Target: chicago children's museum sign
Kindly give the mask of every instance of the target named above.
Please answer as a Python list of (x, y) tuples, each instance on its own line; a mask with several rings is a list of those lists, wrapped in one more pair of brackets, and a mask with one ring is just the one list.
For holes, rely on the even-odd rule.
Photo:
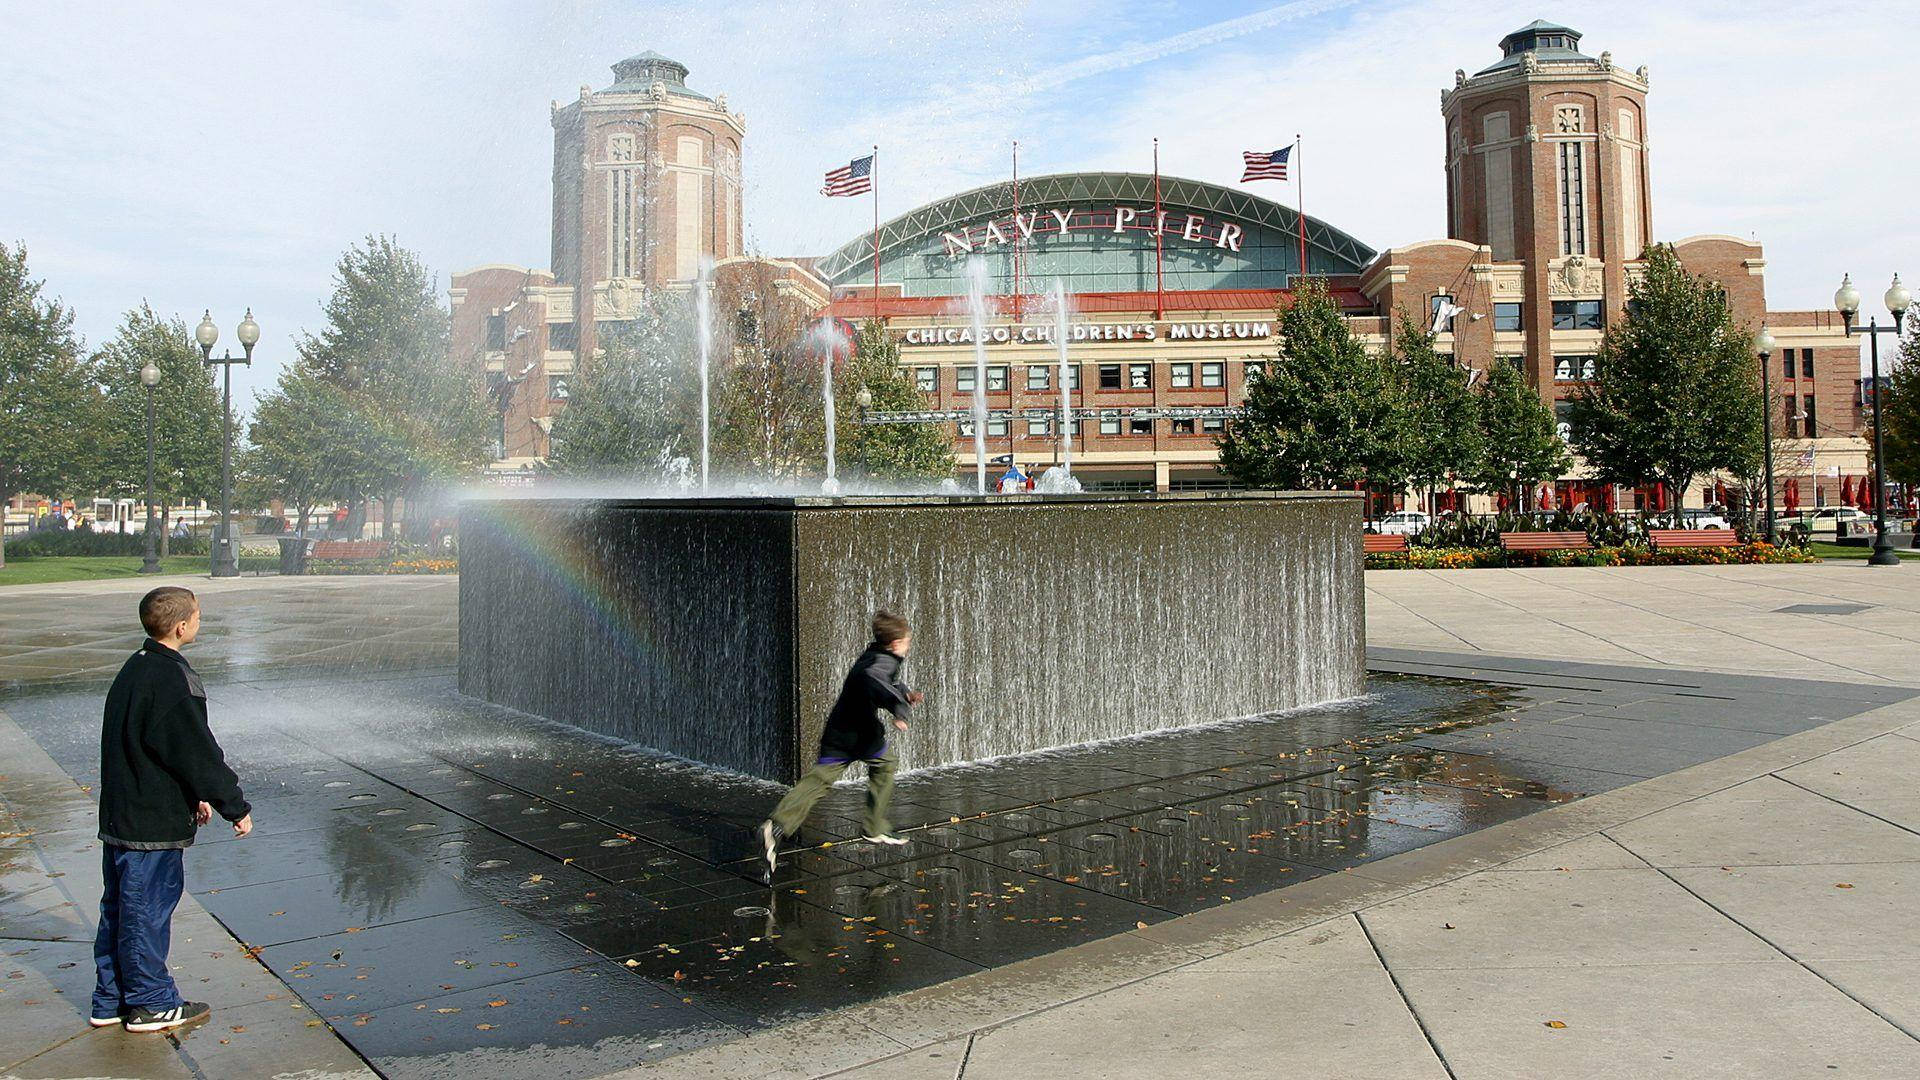
[[(1078, 324), (1069, 327), (1069, 340), (1075, 342), (1130, 341), (1191, 341), (1245, 339), (1265, 340), (1272, 337), (1270, 322), (1217, 322), (1146, 322)], [(902, 345), (971, 345), (976, 339), (971, 325), (909, 327), (895, 332)], [(982, 328), (981, 337), (986, 344), (1044, 344), (1054, 342), (1054, 327), (1046, 325), (1019, 326), (997, 325)]]
[(1037, 236), (1068, 237), (1071, 233), (1097, 231), (1121, 235), (1131, 232), (1176, 239), (1239, 253), (1244, 239), (1244, 226), (1226, 222), (1214, 222), (1197, 213), (1147, 209), (1116, 205), (1110, 208), (1086, 209), (1072, 207), (1027, 211), (1007, 218), (993, 219), (940, 234), (947, 256), (959, 256), (1005, 244), (1014, 239), (1030, 240)]

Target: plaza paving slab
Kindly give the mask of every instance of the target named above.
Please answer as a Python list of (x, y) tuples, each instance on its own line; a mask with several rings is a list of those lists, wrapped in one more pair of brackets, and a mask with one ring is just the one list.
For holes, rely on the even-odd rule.
[[(184, 975), (223, 1002), (222, 1021), (175, 1041), (61, 1029), (83, 984), (99, 858), (89, 816), (102, 644), (132, 594), (100, 582), (24, 614), (0, 606), (0, 629), (32, 644), (33, 669), (0, 699), (10, 834), (0, 934), (19, 973), (0, 993), (40, 979), (34, 1023), (0, 1036), (2, 1075), (249, 1075), (372, 1068), (388, 1075), (592, 1075), (617, 1069), (662, 1076), (1026, 1076), (1040, 1073), (1415, 1076), (1920, 1075), (1912, 984), (1914, 855), (1900, 757), (1920, 746), (1912, 678), (1804, 655), (1754, 679), (1756, 651), (1690, 667), (1726, 634), (1688, 621), (1689, 608), (1757, 608), (1754, 591), (1797, 593), (1791, 603), (1920, 607), (1905, 567), (1865, 584), (1866, 568), (1763, 567), (1775, 580), (1710, 579), (1669, 590), (1617, 571), (1554, 586), (1632, 595), (1634, 614), (1609, 623), (1603, 601), (1559, 622), (1557, 645), (1494, 653), (1512, 604), (1451, 613), (1451, 641), (1396, 641), (1396, 609), (1372, 598), (1374, 694), (1364, 703), (1065, 754), (1038, 770), (1020, 762), (905, 777), (900, 822), (915, 842), (896, 853), (857, 845), (858, 789), (839, 789), (780, 877), (755, 881), (744, 831), (776, 791), (464, 701), (449, 690), (452, 596), (446, 579), (211, 584), (207, 647), (190, 655), (208, 672), (218, 727), (262, 806), (260, 835), (197, 846), (185, 926), (222, 947), (178, 952)], [(367, 635), (281, 632), (270, 650), (231, 633), (365, 616)], [(1644, 631), (1661, 618), (1672, 643), (1615, 656), (1600, 646)], [(1761, 639), (1813, 617), (1750, 612)], [(57, 616), (66, 637), (36, 637)]]

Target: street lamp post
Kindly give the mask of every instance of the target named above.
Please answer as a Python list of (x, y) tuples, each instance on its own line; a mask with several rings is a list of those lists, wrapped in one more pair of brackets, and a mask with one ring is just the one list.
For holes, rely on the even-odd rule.
[(1772, 400), (1770, 386), (1770, 359), (1777, 342), (1764, 324), (1756, 335), (1755, 345), (1761, 364), (1763, 391), (1762, 410), (1764, 451), (1763, 468), (1763, 483), (1765, 487), (1765, 536), (1768, 543), (1775, 542), (1775, 499), (1773, 467), (1774, 447), (1771, 425)]
[(150, 361), (141, 368), (140, 377), (146, 396), (146, 447), (147, 455), (146, 466), (144, 555), (140, 573), (145, 574), (159, 573), (161, 569), (156, 550), (156, 517), (154, 512), (155, 438), (155, 401), (154, 392), (161, 378), (161, 370)]
[(243, 358), (233, 358), (229, 349), (216, 359), (210, 351), (220, 335), (207, 310), (196, 330), (196, 338), (206, 363), (222, 365), (223, 371), (223, 438), (221, 448), (221, 482), (219, 522), (214, 536), (211, 557), (211, 574), (215, 577), (238, 576), (237, 559), (231, 540), (231, 451), (233, 439), (231, 404), (231, 366), (236, 363), (250, 365), (252, 352), (260, 336), (260, 330), (249, 309), (235, 332), (243, 348)]
[(1869, 336), (1871, 366), (1871, 384), (1873, 396), (1875, 541), (1869, 563), (1873, 565), (1898, 565), (1900, 559), (1894, 552), (1886, 522), (1885, 508), (1886, 496), (1881, 408), (1880, 370), (1878, 352), (1878, 335), (1891, 332), (1898, 342), (1911, 297), (1896, 273), (1883, 299), (1892, 317), (1892, 326), (1879, 327), (1876, 318), (1870, 319), (1868, 326), (1857, 331), (1853, 321), (1859, 310), (1861, 297), (1847, 274), (1835, 295), (1835, 306), (1842, 314), (1848, 336), (1861, 331)]

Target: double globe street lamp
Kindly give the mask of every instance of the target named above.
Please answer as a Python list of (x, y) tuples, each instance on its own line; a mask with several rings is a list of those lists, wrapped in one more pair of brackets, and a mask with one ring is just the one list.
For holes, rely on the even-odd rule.
[(1775, 502), (1773, 465), (1774, 445), (1771, 424), (1773, 402), (1770, 386), (1771, 357), (1777, 342), (1764, 323), (1755, 337), (1755, 347), (1760, 359), (1763, 389), (1762, 408), (1764, 457), (1763, 462), (1763, 482), (1765, 490), (1765, 537), (1768, 543), (1776, 543)]
[(155, 364), (147, 362), (140, 371), (139, 376), (146, 395), (146, 506), (145, 533), (143, 563), (139, 572), (143, 574), (153, 574), (161, 571), (156, 549), (155, 481), (155, 391), (163, 374)]
[(243, 320), (236, 329), (236, 336), (243, 348), (244, 357), (235, 359), (227, 349), (219, 359), (212, 356), (212, 347), (220, 337), (208, 309), (194, 335), (208, 365), (219, 364), (223, 369), (223, 438), (221, 446), (221, 483), (219, 520), (214, 537), (211, 556), (211, 574), (215, 577), (238, 576), (237, 555), (232, 545), (230, 516), (232, 493), (231, 470), (231, 451), (233, 439), (231, 404), (231, 366), (236, 363), (250, 365), (252, 352), (260, 336), (260, 326), (254, 321), (249, 307)]
[(1870, 345), (1873, 415), (1874, 499), (1876, 535), (1869, 563), (1873, 565), (1897, 565), (1900, 561), (1894, 551), (1887, 527), (1885, 509), (1886, 495), (1881, 408), (1881, 381), (1877, 337), (1882, 333), (1893, 333), (1897, 344), (1911, 300), (1910, 293), (1896, 274), (1882, 298), (1892, 318), (1892, 326), (1880, 327), (1875, 317), (1863, 328), (1855, 328), (1854, 319), (1860, 310), (1861, 296), (1846, 274), (1834, 297), (1835, 306), (1843, 316), (1847, 334), (1867, 333)]

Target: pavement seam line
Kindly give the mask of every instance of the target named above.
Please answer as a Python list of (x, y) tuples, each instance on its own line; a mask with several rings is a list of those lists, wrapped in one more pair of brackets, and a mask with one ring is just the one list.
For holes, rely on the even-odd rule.
[(1366, 939), (1382, 970), (1389, 978), (1407, 1011), (1418, 1027), (1422, 1035), (1449, 1078), (1457, 1079), (1457, 1075), (1438, 1043), (1435, 1036), (1407, 993), (1398, 977), (1386, 960), (1361, 912), (1355, 910), (1353, 917)]
[[(1831, 802), (1846, 809), (1877, 820), (1914, 835), (1920, 835), (1920, 831), (1847, 802), (1839, 798), (1806, 786), (1777, 772), (1769, 774), (1794, 787)], [(1887, 862), (1909, 862), (1914, 860), (1875, 860)], [(1816, 758), (1801, 764), (1809, 764), (1820, 759)]]
[(1916, 1042), (1920, 1042), (1920, 1034), (1908, 1028), (1878, 1008), (1838, 984), (1824, 974), (1793, 955), (1780, 945), (1708, 899), (1675, 877), (1664, 868), (1655, 866), (1657, 872), (1707, 907), (1804, 970), (1871, 1013), (1893, 1028)]
[(978, 1037), (978, 1032), (969, 1034), (967, 1043), (964, 1049), (962, 1058), (955, 1072), (954, 1080), (964, 1080), (965, 1073), (976, 1041)]

